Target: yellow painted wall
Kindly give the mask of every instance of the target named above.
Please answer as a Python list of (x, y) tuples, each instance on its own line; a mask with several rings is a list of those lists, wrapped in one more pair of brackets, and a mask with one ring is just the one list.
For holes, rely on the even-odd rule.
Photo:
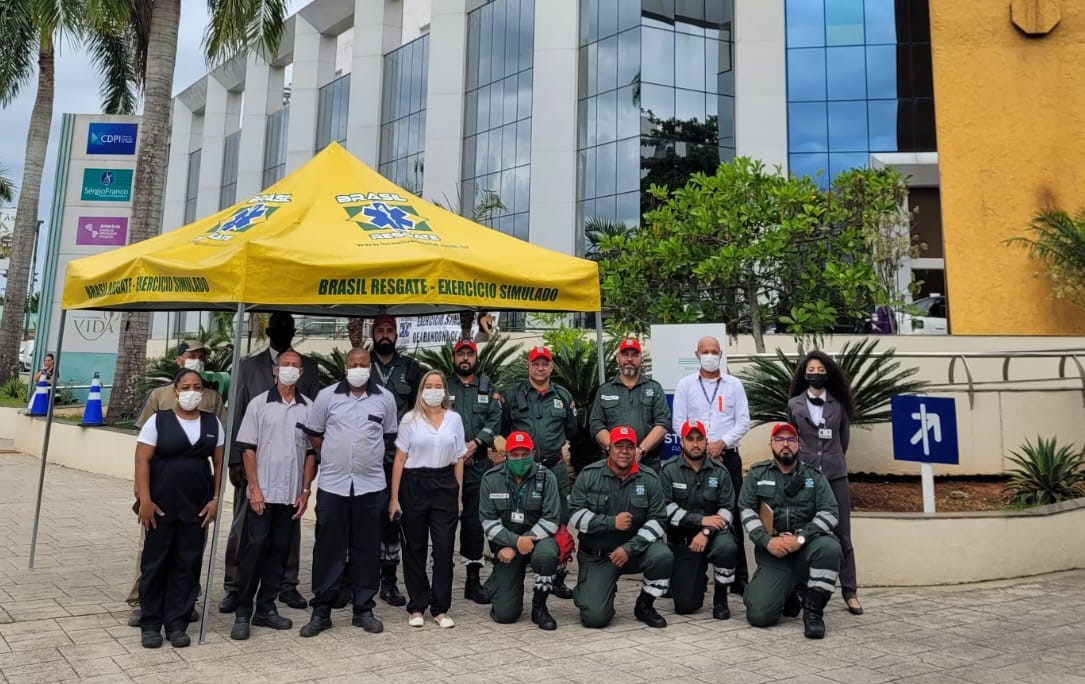
[(935, 99), (947, 283), (953, 334), (1052, 335), (1085, 334), (1085, 312), (1050, 298), (1045, 276), (1032, 277), (1040, 269), (1021, 248), (1006, 246), (1003, 240), (1024, 234), (1031, 219), (1040, 208), (1053, 205), (1073, 213), (1085, 206), (1085, 0), (1058, 0), (1062, 20), (1050, 34), (1036, 38), (1026, 37), (1010, 21), (1010, 0), (930, 0)]

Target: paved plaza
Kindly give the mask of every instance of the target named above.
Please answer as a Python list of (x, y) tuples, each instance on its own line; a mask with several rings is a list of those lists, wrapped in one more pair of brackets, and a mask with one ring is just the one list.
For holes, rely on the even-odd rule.
[[(404, 611), (379, 603), (376, 614), (385, 621), (385, 633), (373, 636), (350, 626), (349, 611), (334, 612), (335, 628), (310, 640), (296, 634), (307, 614), (282, 606), (281, 613), (295, 620), (295, 629), (283, 633), (255, 627), (248, 642), (234, 642), (227, 638), (232, 617), (213, 612), (208, 644), (182, 649), (142, 649), (138, 629), (125, 626), (129, 611), (123, 600), (133, 580), (133, 553), (138, 531), (130, 506), (132, 483), (55, 466), (48, 469), (36, 571), (26, 569), (39, 461), (22, 454), (0, 452), (0, 549), (0, 682), (320, 682), (530, 682), (534, 684), (569, 682), (842, 683), (905, 682), (911, 684), (1025, 682), (1031, 684), (1085, 684), (1085, 570), (1013, 581), (953, 587), (864, 590), (865, 616), (848, 615), (837, 593), (827, 612), (828, 637), (819, 643), (803, 639), (801, 619), (787, 619), (771, 630), (748, 628), (740, 601), (732, 600), (733, 619), (714, 622), (707, 611), (694, 616), (674, 616), (666, 599), (659, 603), (671, 626), (663, 630), (649, 629), (631, 617), (638, 584), (626, 580), (619, 588), (618, 615), (610, 628), (592, 631), (578, 626), (572, 601), (550, 600), (559, 630), (543, 633), (526, 619), (502, 627), (489, 621), (485, 607), (455, 599), (450, 612), (458, 626), (444, 631), (429, 621), (424, 629), (409, 629)], [(311, 545), (313, 529), (306, 523), (303, 545)], [(462, 571), (455, 595), (462, 595)], [(303, 574), (310, 563), (303, 552)]]

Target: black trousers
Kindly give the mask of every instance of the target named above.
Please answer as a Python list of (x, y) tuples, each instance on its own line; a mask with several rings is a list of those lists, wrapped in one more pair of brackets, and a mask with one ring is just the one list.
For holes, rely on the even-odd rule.
[(379, 590), (379, 517), (387, 517), (388, 496), (385, 490), (358, 495), (340, 496), (317, 488), (315, 539), (312, 570), (312, 588), (314, 595), (311, 604), (327, 615), (339, 592), (339, 581), (346, 568), (348, 553), (350, 560), (349, 570), (355, 612), (371, 609), (375, 606), (374, 598)]
[[(458, 506), (459, 488), (452, 466), (440, 469), (422, 468), (405, 468), (400, 485), (399, 500), (402, 510), (404, 578), (409, 598), (407, 605), (408, 613), (422, 613), (428, 607), (434, 616), (447, 612), (451, 604), (453, 564), (453, 547), (459, 511)], [(426, 572), (427, 556), (430, 540), (433, 546), (433, 576), (432, 587)]]
[(250, 507), (245, 513), (244, 536), (240, 544), (237, 582), (239, 595), (238, 616), (248, 618), (252, 617), (254, 600), (257, 613), (266, 613), (276, 609), (275, 601), (281, 589), (290, 539), (300, 522), (292, 519), (297, 509), (287, 504), (267, 504), (262, 515), (256, 514)]
[[(239, 591), (238, 570), (241, 543), (245, 536), (244, 527), (247, 516), (246, 512), (250, 510), (248, 499), (248, 485), (244, 482), (242, 486), (234, 488), (233, 517), (224, 555), (224, 573), (223, 588), (226, 593), (233, 593)], [(301, 527), (297, 524), (292, 531), (287, 550), (285, 570), (281, 585), (281, 591), (296, 590), (299, 582)]]
[[(391, 567), (394, 575), (394, 568), (399, 564), (401, 552), (400, 545), (400, 522), (391, 522), (390, 517), (386, 514), (380, 517), (380, 561), (382, 567)], [(392, 479), (392, 463), (386, 462), (384, 466), (386, 482), (386, 494), (390, 495), (390, 490)]]
[(175, 519), (158, 518), (157, 527), (146, 530), (139, 583), (140, 625), (142, 631), (160, 631), (164, 625), (167, 633), (187, 630), (189, 615), (195, 604), (198, 593), (206, 531), (198, 522), (183, 522)]
[(845, 476), (830, 481), (830, 485), (838, 504), (838, 524), (834, 532), (840, 543), (842, 554), (842, 560), (839, 573), (839, 583), (844, 600), (855, 597), (857, 593), (857, 581), (854, 551), (851, 538), (851, 512), (852, 504), (849, 479)]
[[(739, 513), (737, 509), (737, 503), (743, 479), (741, 458), (737, 449), (724, 449), (722, 456), (722, 464), (729, 473), (735, 497), (736, 507), (731, 511), (736, 524), (739, 520)], [(748, 570), (744, 542), (744, 533), (742, 524), (729, 525), (734, 531), (738, 548), (738, 555), (735, 573), (735, 581), (748, 582)]]

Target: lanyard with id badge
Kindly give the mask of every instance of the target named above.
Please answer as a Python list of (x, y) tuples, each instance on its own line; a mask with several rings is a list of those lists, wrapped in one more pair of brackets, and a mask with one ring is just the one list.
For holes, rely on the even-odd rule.
[(708, 407), (708, 421), (707, 429), (711, 434), (717, 414), (722, 414), (724, 410), (724, 405), (723, 398), (719, 393), (722, 377), (716, 379), (713, 392), (710, 398), (702, 379), (698, 376), (697, 380)]

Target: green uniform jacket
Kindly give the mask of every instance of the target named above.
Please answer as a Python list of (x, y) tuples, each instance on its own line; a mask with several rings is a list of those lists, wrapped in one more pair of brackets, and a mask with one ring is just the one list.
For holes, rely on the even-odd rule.
[[(380, 385), (390, 390), (396, 404), (397, 419), (401, 420), (406, 412), (414, 407), (422, 373), (421, 366), (412, 358), (402, 355), (397, 350), (387, 366), (381, 363), (375, 352), (371, 352), (372, 374)], [(385, 463), (393, 463), (395, 454), (395, 433), (390, 433), (385, 436)]]
[(518, 430), (527, 432), (534, 439), (536, 459), (550, 465), (554, 457), (560, 454), (564, 443), (576, 435), (577, 425), (572, 396), (567, 389), (555, 383), (551, 383), (547, 391), (542, 394), (525, 381), (514, 385), (506, 394), (503, 409), (502, 430), (505, 435)]
[(503, 463), (488, 470), (483, 477), (480, 492), (479, 515), (486, 538), (492, 543), (500, 547), (515, 547), (519, 536), (532, 536), (539, 540), (551, 537), (557, 532), (560, 512), (559, 491), (555, 476), (547, 469), (535, 464), (521, 482), (517, 483)]
[(488, 378), (484, 376), (477, 377), (467, 384), (458, 376), (454, 376), (449, 382), (448, 388), (452, 407), (461, 417), (467, 443), (478, 437), (484, 446), (475, 452), (475, 460), (486, 462), (486, 448), (491, 446), (501, 427), (502, 413), (502, 405)]
[[(649, 469), (641, 469), (622, 480), (610, 469), (605, 461), (591, 463), (583, 469), (576, 479), (569, 502), (572, 512), (569, 525), (578, 530), (581, 544), (597, 552), (609, 552), (621, 545), (631, 558), (642, 554), (652, 542), (663, 540), (666, 517), (664, 498), (658, 476)], [(633, 520), (630, 529), (621, 532), (615, 528), (615, 517), (624, 511), (632, 514)]]
[[(756, 546), (764, 548), (775, 534), (790, 532), (801, 534), (808, 541), (818, 536), (831, 534), (838, 523), (838, 506), (828, 481), (816, 468), (800, 461), (795, 470), (786, 475), (779, 470), (774, 461), (768, 460), (754, 465), (749, 471), (741, 487), (738, 505), (742, 522), (747, 534)], [(759, 517), (761, 503), (767, 503), (773, 510), (773, 530), (766, 530)], [(800, 483), (794, 495), (789, 495), (786, 490), (795, 477)]]
[[(641, 375), (633, 389), (627, 388), (619, 378), (614, 378), (601, 385), (591, 408), (589, 429), (593, 437), (603, 430), (609, 430), (621, 426), (631, 427), (635, 431), (638, 441), (642, 442), (650, 431), (658, 425), (670, 431), (671, 423), (671, 415), (662, 386), (656, 381)], [(664, 440), (647, 454), (653, 458), (659, 458), (663, 450)]]
[(734, 495), (729, 473), (723, 466), (706, 457), (700, 469), (695, 471), (686, 461), (683, 456), (667, 463), (660, 469), (659, 478), (666, 506), (666, 512), (669, 525), (678, 528), (691, 528), (699, 530), (704, 526), (701, 521), (704, 516), (719, 515), (730, 525), (733, 521), (731, 511), (734, 505)]

